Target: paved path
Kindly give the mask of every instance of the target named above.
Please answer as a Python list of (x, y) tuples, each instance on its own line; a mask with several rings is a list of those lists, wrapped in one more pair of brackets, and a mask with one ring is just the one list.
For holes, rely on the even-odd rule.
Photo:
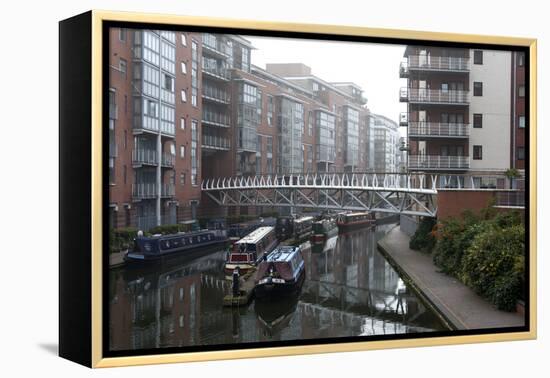
[(411, 281), (424, 296), (428, 300), (432, 303), (456, 330), (522, 326), (524, 325), (524, 318), (522, 314), (499, 311), (490, 303), (480, 297), (472, 290), (453, 277), (440, 273), (434, 264), (431, 255), (409, 249), (409, 237), (396, 226), (377, 244), (379, 248), (404, 277)]

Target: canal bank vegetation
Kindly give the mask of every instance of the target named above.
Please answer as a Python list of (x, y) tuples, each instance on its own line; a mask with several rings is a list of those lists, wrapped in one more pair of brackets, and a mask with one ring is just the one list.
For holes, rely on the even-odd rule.
[(442, 272), (455, 277), (494, 304), (501, 310), (514, 311), (518, 300), (523, 300), (525, 291), (525, 228), (521, 215), (517, 212), (509, 212), (499, 213), (491, 205), (477, 215), (466, 211), (461, 218), (450, 218), (437, 222), (424, 217), (410, 243), (410, 248), (432, 254), (435, 265), (440, 268)]

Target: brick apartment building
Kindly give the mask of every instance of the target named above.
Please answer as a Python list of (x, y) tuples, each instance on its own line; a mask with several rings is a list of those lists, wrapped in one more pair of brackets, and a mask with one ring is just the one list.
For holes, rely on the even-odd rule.
[[(400, 65), (400, 78), (407, 78), (407, 86), (400, 91), (400, 101), (407, 103), (407, 112), (400, 115), (400, 126), (407, 126), (408, 151), (408, 170), (444, 173), (462, 173), (481, 174), (474, 179), (476, 185), (483, 184), (482, 174), (501, 173), (512, 167), (523, 168), (525, 115), (524, 96), (525, 91), (524, 56), (506, 51), (413, 46), (407, 46), (404, 55), (407, 60)], [(487, 184), (505, 185), (502, 178), (500, 182)]]
[(368, 109), (360, 87), (350, 82), (329, 83), (312, 74), (310, 67), (298, 63), (270, 64), (264, 69), (251, 65), (252, 44), (242, 36), (230, 35), (112, 28), (110, 34), (109, 148), (110, 222), (114, 228), (133, 226), (146, 230), (158, 224), (173, 224), (202, 215), (223, 215), (224, 210), (214, 206), (205, 198), (201, 198), (200, 184), (203, 179), (239, 175), (305, 172), (331, 172), (374, 171), (375, 151), (374, 119)]

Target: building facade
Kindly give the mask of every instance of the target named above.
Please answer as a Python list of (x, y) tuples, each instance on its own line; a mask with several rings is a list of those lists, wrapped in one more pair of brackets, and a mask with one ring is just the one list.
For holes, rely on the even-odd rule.
[[(158, 225), (179, 223), (199, 216), (226, 215), (226, 209), (220, 209), (201, 194), (200, 185), (203, 179), (243, 175), (331, 172), (357, 172), (374, 171), (376, 157), (375, 118), (369, 111), (361, 87), (351, 82), (329, 83), (311, 73), (311, 68), (302, 64), (270, 64), (264, 69), (251, 65), (252, 44), (243, 37), (234, 35), (112, 28), (110, 32), (109, 133), (109, 169), (110, 221), (113, 228), (134, 227), (146, 230)], [(383, 171), (398, 169), (392, 152), (383, 155), (388, 161)]]
[(386, 172), (391, 173), (396, 172), (400, 172), (399, 165), (400, 167), (401, 154), (399, 150), (399, 127), (397, 123), (384, 116), (375, 114), (370, 114), (374, 122), (373, 128), (374, 142), (374, 172)]
[[(400, 125), (407, 126), (408, 169), (412, 171), (424, 171), (444, 173), (502, 173), (512, 166), (514, 137), (518, 133), (513, 133), (511, 124), (512, 110), (512, 93), (519, 93), (516, 88), (521, 79), (513, 77), (511, 53), (506, 51), (407, 46), (404, 55), (407, 60), (400, 65), (400, 77), (407, 79), (407, 86), (400, 91), (400, 101), (407, 103), (407, 112), (400, 117)], [(494, 143), (497, 136), (499, 143)]]

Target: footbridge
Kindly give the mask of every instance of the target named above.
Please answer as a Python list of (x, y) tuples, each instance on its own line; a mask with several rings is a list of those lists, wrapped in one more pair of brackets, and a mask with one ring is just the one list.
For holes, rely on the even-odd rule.
[(249, 206), (311, 208), (326, 210), (334, 210), (365, 211), (435, 217), (437, 213), (437, 194), (441, 190), (509, 191), (507, 179), (502, 175), (452, 175), (417, 173), (402, 174), (398, 173), (319, 173), (313, 174), (266, 175), (242, 176), (206, 179), (201, 184), (202, 191), (219, 206)]

